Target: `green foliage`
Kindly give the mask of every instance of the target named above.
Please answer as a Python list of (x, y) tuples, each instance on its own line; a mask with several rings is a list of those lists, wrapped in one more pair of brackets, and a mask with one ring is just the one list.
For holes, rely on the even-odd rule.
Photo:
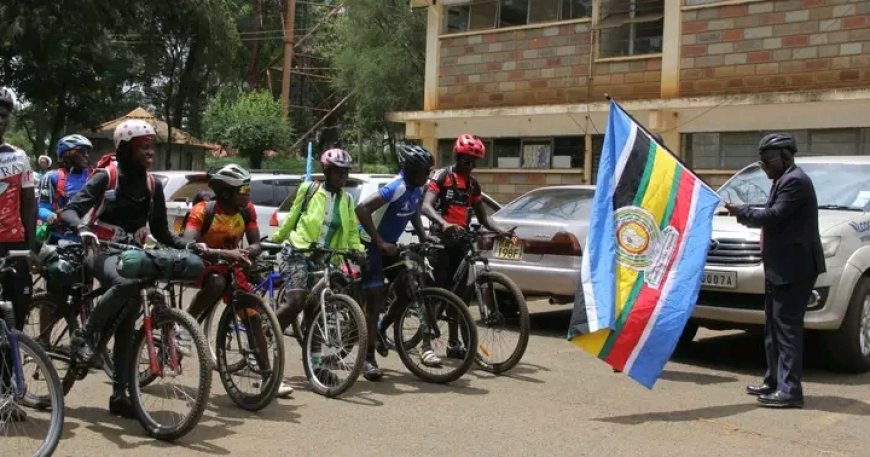
[(266, 91), (250, 91), (242, 94), (234, 100), (225, 92), (218, 93), (209, 104), (204, 119), (204, 125), (206, 138), (237, 150), (240, 155), (249, 159), (252, 168), (261, 168), (264, 151), (269, 149), (284, 150), (289, 147), (292, 137), (292, 129), (284, 115), (280, 104)]
[(346, 12), (334, 25), (331, 33), (323, 36), (331, 63), (336, 73), (334, 86), (344, 93), (353, 93), (353, 120), (357, 128), (384, 133), (388, 130), (387, 113), (394, 111), (420, 109), (422, 105), (425, 63), (426, 13), (421, 9), (410, 10), (407, 0), (349, 0), (345, 2)]

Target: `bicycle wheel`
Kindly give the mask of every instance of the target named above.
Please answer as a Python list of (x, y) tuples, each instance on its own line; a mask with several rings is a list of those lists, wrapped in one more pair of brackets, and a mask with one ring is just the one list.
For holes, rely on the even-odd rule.
[[(183, 311), (169, 308), (159, 308), (152, 313), (151, 324), (155, 356), (151, 357), (144, 326), (138, 330), (134, 342), (135, 351), (127, 369), (131, 379), (137, 379), (146, 366), (150, 368), (155, 379), (149, 384), (144, 386), (137, 382), (129, 383), (130, 395), (139, 420), (148, 435), (161, 440), (171, 441), (185, 435), (197, 424), (205, 409), (210, 392), (212, 379), (207, 344), (195, 321)], [(183, 355), (177, 344), (181, 338), (191, 342), (191, 348)]]
[[(464, 343), (466, 349), (477, 347), (477, 333), (471, 317), (465, 305), (458, 296), (446, 290), (437, 288), (423, 288), (419, 295), (421, 302), (410, 303), (401, 314), (394, 325), (394, 341), (402, 341), (406, 344), (397, 344), (396, 349), (403, 364), (416, 376), (422, 380), (435, 383), (446, 383), (454, 381), (467, 372), (476, 355), (470, 350), (454, 352), (448, 350), (451, 336)], [(420, 332), (422, 336), (417, 344), (412, 346), (406, 343), (415, 340), (414, 336)], [(456, 329), (454, 335), (450, 335), (450, 327)]]
[(59, 377), (64, 395), (68, 393), (80, 375), (76, 367), (72, 367), (70, 345), (71, 328), (78, 328), (78, 322), (73, 317), (65, 316), (60, 311), (62, 309), (48, 293), (43, 293), (32, 296), (23, 331), (30, 337), (41, 345), (47, 353)]
[(217, 363), (217, 370), (228, 395), (238, 406), (246, 410), (255, 411), (263, 409), (275, 398), (283, 376), (284, 360), (284, 350), (281, 329), (276, 316), (257, 296), (249, 294), (236, 294), (233, 306), (225, 307), (220, 319), (216, 335)]
[[(0, 378), (0, 416), (0, 456), (50, 456), (55, 451), (62, 433), (64, 420), (64, 397), (60, 379), (45, 351), (33, 340), (21, 332), (13, 331), (18, 343), (17, 358), (20, 362), (24, 379), (19, 379), (13, 374), (17, 368), (11, 365), (12, 355), (11, 346), (5, 334), (0, 334)], [(25, 383), (24, 387), (25, 395), (19, 398), (17, 391), (21, 382)]]
[(202, 323), (202, 332), (208, 346), (209, 352), (208, 351), (209, 361), (213, 369), (217, 370), (216, 347), (216, 337), (220, 316), (219, 305), (217, 303), (207, 311)]
[(483, 370), (498, 374), (508, 371), (520, 361), (527, 347), (530, 331), (530, 320), (527, 306), (523, 294), (511, 279), (499, 272), (481, 272), (475, 281), (483, 303), (476, 303), (468, 308), (477, 327), (478, 337), (476, 364)]
[(356, 380), (362, 371), (366, 353), (367, 339), (365, 317), (358, 303), (346, 295), (333, 294), (327, 296), (325, 306), (306, 318), (306, 330), (303, 348), (303, 362), (305, 373), (315, 392), (328, 397), (335, 397), (347, 390)]

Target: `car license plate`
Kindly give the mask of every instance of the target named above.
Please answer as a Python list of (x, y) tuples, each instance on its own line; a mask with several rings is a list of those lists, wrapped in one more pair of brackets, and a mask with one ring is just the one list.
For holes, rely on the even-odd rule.
[(720, 288), (733, 289), (737, 287), (737, 277), (736, 272), (714, 271), (710, 271), (704, 270), (702, 278), (702, 286), (708, 288)]
[(520, 240), (515, 243), (503, 240), (497, 240), (494, 244), (493, 249), (494, 257), (503, 260), (520, 260), (523, 255), (523, 249)]

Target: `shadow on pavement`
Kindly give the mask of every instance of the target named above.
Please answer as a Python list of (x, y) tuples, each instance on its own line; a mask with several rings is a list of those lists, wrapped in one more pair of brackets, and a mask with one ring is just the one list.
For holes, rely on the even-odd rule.
[(447, 384), (428, 383), (418, 379), (410, 373), (388, 369), (384, 369), (384, 376), (379, 382), (371, 382), (361, 377), (347, 392), (334, 400), (342, 401), (363, 406), (382, 406), (385, 402), (371, 397), (373, 395), (393, 396), (408, 395), (434, 394), (469, 395), (488, 395), (489, 390), (470, 386), (470, 381), (467, 374), (454, 382)]
[(729, 383), (738, 381), (738, 378), (734, 376), (724, 376), (712, 374), (689, 372), (667, 369), (662, 372), (660, 379), (677, 382), (693, 383), (699, 385), (708, 385)]
[(230, 451), (222, 447), (210, 444), (209, 441), (225, 437), (234, 433), (226, 424), (214, 424), (222, 422), (221, 418), (208, 415), (204, 415), (198, 424), (189, 434), (174, 442), (160, 441), (149, 437), (136, 419), (121, 418), (110, 415), (106, 409), (94, 407), (65, 408), (65, 414), (67, 418), (73, 418), (89, 424), (86, 428), (101, 435), (120, 449), (130, 449), (148, 446), (159, 448), (183, 448), (215, 455), (228, 455)]
[(492, 373), (478, 368), (472, 368), (469, 373), (479, 379), (507, 378), (519, 381), (538, 384), (544, 384), (543, 380), (530, 376), (539, 372), (548, 372), (552, 370), (542, 366), (521, 361), (509, 371), (499, 374)]
[(260, 421), (266, 421), (299, 423), (301, 415), (296, 412), (300, 405), (293, 403), (292, 395), (289, 399), (276, 399), (260, 411), (248, 411), (239, 407), (225, 394), (217, 395), (212, 393), (207, 410), (207, 415), (203, 419), (216, 420), (224, 423), (229, 427), (242, 425), (247, 419), (254, 419)]

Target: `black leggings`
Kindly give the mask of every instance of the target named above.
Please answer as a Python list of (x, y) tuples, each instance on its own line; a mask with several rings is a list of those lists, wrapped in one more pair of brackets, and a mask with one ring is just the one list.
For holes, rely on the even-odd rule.
[(95, 259), (92, 271), (102, 286), (109, 287), (107, 291), (99, 298), (91, 313), (85, 326), (85, 331), (95, 345), (99, 341), (94, 338), (95, 334), (102, 333), (115, 319), (121, 319), (114, 333), (113, 361), (115, 366), (113, 381), (113, 395), (123, 395), (129, 384), (129, 369), (128, 365), (133, 351), (135, 325), (141, 306), (139, 281), (123, 278), (117, 271), (118, 254), (110, 255), (102, 253)]

